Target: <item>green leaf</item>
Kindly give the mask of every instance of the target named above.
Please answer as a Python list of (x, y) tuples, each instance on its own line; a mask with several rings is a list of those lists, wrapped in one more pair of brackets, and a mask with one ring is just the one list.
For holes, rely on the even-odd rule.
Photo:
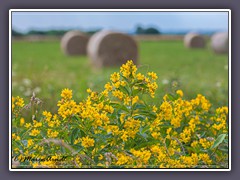
[(156, 113), (151, 112), (143, 110), (144, 111), (139, 111), (138, 113), (142, 115), (146, 115), (148, 117), (155, 119), (157, 117), (156, 114)]
[(159, 142), (159, 140), (150, 140), (152, 141), (148, 141), (144, 143), (145, 142), (141, 143), (138, 143), (140, 144), (134, 147), (136, 149), (140, 149), (144, 147), (148, 147), (152, 145), (160, 143)]
[(175, 96), (171, 94), (167, 94), (167, 95), (169, 99), (169, 100), (173, 101), (177, 99), (178, 98), (174, 97)]
[(146, 117), (141, 115), (137, 115), (132, 117), (135, 119), (136, 119), (144, 121), (146, 118)]
[(109, 102), (109, 105), (115, 108), (117, 108), (121, 107), (121, 104), (117, 103), (115, 103), (111, 102), (110, 104)]
[(147, 106), (143, 104), (139, 104), (138, 103), (134, 104), (133, 110), (134, 108), (134, 110), (139, 109), (145, 109), (146, 107)]
[(222, 152), (227, 152), (228, 154), (228, 150), (229, 151), (227, 147), (222, 147), (220, 148), (219, 146), (219, 150), (224, 151)]
[(100, 101), (102, 101), (106, 98), (104, 97), (106, 96), (102, 95), (99, 100)]
[(224, 139), (224, 143), (228, 143), (228, 139)]
[(171, 128), (172, 127), (173, 128), (175, 126), (171, 125), (161, 125), (161, 128), (168, 129), (166, 128)]
[(129, 109), (125, 106), (123, 105), (119, 108), (122, 110), (126, 112), (129, 112)]
[(140, 127), (138, 135), (139, 134), (141, 137), (142, 138), (146, 141), (149, 141), (147, 140), (148, 136), (146, 133), (149, 129), (149, 126), (145, 126), (147, 127), (142, 128), (144, 127)]
[(206, 132), (204, 132), (199, 136), (202, 138), (205, 136)]
[(222, 143), (226, 136), (226, 134), (222, 134), (218, 136), (211, 148), (212, 149), (213, 149), (217, 147)]
[(192, 152), (198, 152), (198, 151), (191, 147), (186, 146), (185, 148), (190, 155)]
[(71, 137), (71, 145), (75, 144), (74, 143), (74, 139), (75, 140), (78, 134), (79, 130), (79, 128), (75, 128), (72, 132)]
[(125, 81), (129, 83), (129, 80), (121, 74), (120, 75)]
[(140, 94), (140, 90), (138, 89), (133, 89), (132, 94), (134, 96), (136, 96), (139, 92)]
[(145, 141), (147, 141), (147, 139), (148, 135), (145, 133), (140, 133), (142, 132), (139, 133), (142, 138), (144, 138)]
[(146, 127), (141, 127), (140, 129), (140, 133), (143, 134), (151, 129), (148, 129), (151, 127), (149, 126), (144, 126)]
[(82, 129), (79, 129), (80, 135), (80, 137), (85, 137), (87, 133)]
[(171, 140), (167, 139), (166, 138), (165, 142), (167, 148), (170, 144)]
[(119, 90), (125, 93), (126, 94), (130, 95), (130, 93), (127, 89), (126, 87), (122, 86), (121, 87), (120, 85)]

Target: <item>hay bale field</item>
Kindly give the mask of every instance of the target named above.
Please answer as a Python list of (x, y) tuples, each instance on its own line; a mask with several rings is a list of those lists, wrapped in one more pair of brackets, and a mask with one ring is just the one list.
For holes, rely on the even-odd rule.
[(175, 40), (183, 40), (183, 37), (185, 36), (181, 35), (161, 35), (163, 34), (157, 35), (145, 35), (142, 34), (138, 35), (134, 35), (132, 36), (135, 40), (139, 42), (142, 41), (163, 41), (170, 40), (168, 41)]
[(211, 47), (216, 54), (224, 54), (228, 53), (229, 45), (228, 32), (217, 32), (219, 33), (215, 33), (211, 38)]
[(68, 32), (62, 37), (61, 42), (61, 48), (65, 55), (71, 56), (80, 55), (86, 55), (87, 53), (86, 49), (89, 38), (88, 36), (83, 33), (79, 31), (73, 30), (75, 31), (70, 31)]
[(119, 66), (126, 62), (126, 61), (131, 59), (136, 65), (138, 61), (138, 46), (135, 40), (131, 37), (125, 34), (119, 32), (105, 31), (100, 31), (92, 36), (89, 41), (87, 48), (87, 52), (93, 66), (100, 68), (102, 67), (113, 66)]
[[(65, 56), (59, 47), (60, 40), (53, 40), (37, 42), (30, 42), (26, 40), (14, 40), (12, 44), (12, 96), (24, 96), (26, 102), (29, 102), (29, 91), (31, 96), (33, 91), (36, 92), (36, 96), (42, 99), (44, 103), (44, 109), (48, 109), (57, 112), (56, 105), (60, 98), (59, 94), (63, 88), (68, 88), (72, 89), (76, 99), (81, 100), (88, 96), (86, 89), (90, 88), (95, 91), (99, 92), (103, 90), (104, 86), (109, 80), (109, 75), (119, 71), (119, 67), (107, 67), (100, 69), (92, 68), (89, 62), (89, 57), (85, 56)], [(213, 105), (225, 105), (228, 101), (228, 54), (217, 55), (211, 49), (207, 48), (199, 50), (190, 50), (184, 47), (182, 40), (162, 40), (160, 41), (142, 41), (138, 42), (138, 66), (140, 73), (144, 74), (148, 71), (156, 72), (158, 76), (157, 83), (159, 87), (156, 94), (156, 102), (162, 102), (162, 96), (171, 91), (172, 83), (177, 82), (177, 88), (184, 90), (184, 98), (195, 98), (198, 93), (202, 93), (211, 101)], [(31, 82), (28, 86), (25, 82), (26, 77)]]
[(185, 47), (190, 48), (204, 48), (206, 44), (204, 37), (196, 33), (189, 33), (185, 35), (184, 39), (184, 43)]

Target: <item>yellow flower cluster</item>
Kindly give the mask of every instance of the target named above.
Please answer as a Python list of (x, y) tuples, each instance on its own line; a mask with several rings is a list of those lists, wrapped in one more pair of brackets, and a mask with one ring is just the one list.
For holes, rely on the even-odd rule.
[(18, 95), (17, 97), (12, 97), (12, 111), (13, 111), (15, 107), (23, 107), (24, 105), (24, 101), (22, 97), (21, 99)]
[[(112, 91), (113, 96), (118, 98), (121, 102), (124, 98), (126, 104), (131, 101), (130, 99), (134, 97), (129, 97), (129, 94), (126, 94), (126, 92), (122, 92), (119, 88), (124, 87), (126, 91), (129, 87), (129, 91), (130, 95), (133, 91), (134, 90), (138, 90), (136, 89), (143, 91), (148, 92), (153, 99), (154, 97), (156, 89), (157, 91), (158, 86), (156, 82), (155, 82), (158, 77), (157, 77), (156, 73), (152, 72), (147, 73), (148, 77), (143, 75), (144, 74), (138, 73), (136, 74), (137, 69), (136, 65), (134, 65), (132, 60), (131, 60), (127, 62), (128, 63), (122, 65), (120, 69), (120, 73), (113, 73), (110, 78), (111, 82), (108, 82), (105, 86), (106, 91), (110, 92)], [(146, 89), (141, 86), (145, 86), (148, 88)]]
[(22, 118), (20, 118), (20, 126), (23, 126), (25, 122), (25, 120), (22, 116)]
[(67, 88), (63, 90), (61, 94), (61, 97), (64, 99), (72, 99), (72, 90), (71, 90)]
[(209, 148), (213, 145), (213, 141), (209, 141), (205, 138), (201, 138), (199, 141), (200, 145), (201, 144), (204, 149), (208, 149)]
[(140, 125), (141, 121), (140, 120), (136, 120), (132, 118), (129, 117), (125, 123), (124, 126), (125, 129), (124, 129), (127, 135), (128, 136), (132, 138), (134, 138), (136, 134), (139, 130)]
[(73, 115), (78, 113), (79, 111), (80, 113), (80, 109), (79, 105), (77, 105), (75, 101), (70, 99), (67, 99), (65, 102), (62, 98), (62, 101), (59, 101), (58, 106), (59, 106), (58, 113), (61, 117), (62, 115), (63, 120), (64, 119), (71, 117)]
[(204, 111), (202, 112), (207, 111), (208, 111), (211, 106), (210, 102), (203, 96), (203, 95), (199, 94), (196, 96), (198, 97), (192, 100), (191, 101), (192, 105), (195, 106), (200, 106)]
[(58, 136), (59, 132), (55, 131), (53, 131), (50, 129), (48, 129), (47, 134), (48, 137), (51, 138), (56, 138)]
[(17, 136), (14, 132), (12, 135), (12, 139), (17, 141), (20, 140), (20, 136)]
[(130, 78), (128, 77), (132, 78), (130, 77), (135, 77), (137, 69), (138, 68), (134, 65), (132, 60), (129, 61), (125, 64), (122, 65), (120, 69), (120, 71), (125, 78)]
[(130, 165), (133, 161), (133, 159), (129, 156), (123, 153), (117, 153), (117, 159), (118, 159), (116, 163), (116, 165), (120, 166), (123, 165)]
[(36, 136), (40, 134), (40, 130), (36, 129), (34, 129), (28, 134), (31, 136)]
[(138, 160), (137, 159), (138, 165), (136, 166), (140, 166), (140, 167), (144, 165), (149, 165), (149, 164), (148, 162), (151, 156), (151, 152), (149, 150), (145, 150), (143, 147), (142, 149), (138, 150), (131, 149), (130, 151)]
[(18, 116), (18, 115), (21, 110), (24, 106), (24, 102), (23, 98), (22, 98), (18, 96), (16, 97), (12, 97), (12, 108), (13, 116), (14, 114), (17, 118)]
[(221, 131), (225, 133), (227, 132), (227, 126), (226, 122), (228, 110), (227, 107), (223, 107), (216, 109), (216, 116), (211, 119), (215, 122), (214, 123), (212, 127), (216, 130), (213, 131), (216, 133), (216, 131)]
[(81, 140), (82, 146), (86, 148), (94, 146), (94, 141), (95, 143), (94, 139), (92, 139), (87, 136), (88, 137), (85, 137), (81, 138)]
[[(47, 160), (38, 162), (23, 162), (33, 168), (45, 167), (56, 168), (68, 167), (72, 168), (95, 168), (99, 167), (108, 168), (116, 167), (123, 168), (198, 168), (207, 167), (222, 168), (228, 161), (228, 156), (226, 151), (227, 143), (227, 138), (220, 142), (216, 142), (219, 136), (223, 137), (227, 136), (228, 130), (228, 107), (221, 107), (214, 110), (209, 101), (202, 95), (198, 94), (197, 97), (191, 100), (185, 100), (183, 91), (179, 89), (174, 94), (166, 94), (159, 105), (143, 101), (143, 96), (148, 95), (154, 99), (156, 90), (158, 86), (156, 82), (158, 77), (155, 72), (150, 72), (145, 75), (137, 72), (137, 68), (131, 60), (121, 66), (119, 73), (115, 72), (110, 77), (110, 81), (105, 84), (105, 89), (99, 93), (87, 88), (88, 96), (85, 100), (76, 103), (73, 99), (72, 89), (62, 89), (61, 98), (57, 104), (58, 108), (57, 113), (52, 113), (44, 110), (41, 117), (37, 116), (31, 122), (27, 122), (20, 116), (14, 116), (14, 121), (19, 122), (14, 124), (12, 135), (13, 143), (13, 156), (17, 156), (21, 165), (22, 163), (23, 155), (35, 157), (45, 158), (51, 154), (53, 160), (65, 155), (72, 158), (62, 161)], [(20, 96), (13, 99), (12, 111), (16, 114), (20, 114), (14, 109), (23, 107), (24, 103)]]

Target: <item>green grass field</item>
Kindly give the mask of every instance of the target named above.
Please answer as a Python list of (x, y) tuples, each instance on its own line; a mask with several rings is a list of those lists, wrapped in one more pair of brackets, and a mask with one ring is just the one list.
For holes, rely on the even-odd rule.
[[(105, 68), (101, 70), (97, 70), (91, 67), (88, 57), (68, 57), (63, 54), (60, 49), (60, 42), (56, 41), (46, 42), (37, 42), (13, 41), (12, 46), (12, 96), (22, 96), (27, 102), (31, 95), (33, 89), (39, 98), (43, 100), (43, 108), (52, 111), (56, 111), (56, 104), (60, 97), (61, 90), (65, 88), (69, 88), (73, 90), (74, 98), (77, 102), (87, 97), (86, 89), (89, 88), (99, 91), (104, 89), (104, 84), (110, 79), (110, 74), (115, 71), (119, 71), (119, 68)], [(228, 55), (217, 55), (213, 53), (209, 47), (204, 49), (188, 49), (184, 47), (182, 41), (175, 41), (144, 41), (139, 43), (139, 71), (143, 72), (152, 71), (156, 72), (158, 76), (158, 83), (159, 87), (156, 96), (155, 103), (160, 103), (163, 95), (174, 90), (172, 84), (176, 84), (178, 88), (183, 90), (186, 98), (193, 98), (199, 93), (203, 94), (212, 102), (213, 106), (218, 107), (224, 105), (228, 105)]]

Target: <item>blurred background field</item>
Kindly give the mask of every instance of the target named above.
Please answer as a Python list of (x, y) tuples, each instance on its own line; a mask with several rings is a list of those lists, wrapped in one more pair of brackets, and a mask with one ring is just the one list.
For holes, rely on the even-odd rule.
[[(65, 88), (73, 89), (74, 99), (79, 102), (88, 96), (86, 90), (89, 87), (95, 91), (102, 91), (106, 82), (108, 82), (111, 73), (119, 71), (119, 67), (106, 67), (102, 69), (96, 69), (92, 67), (87, 56), (75, 57), (66, 56), (61, 52), (59, 39), (55, 39), (41, 41), (13, 40), (12, 45), (12, 96), (21, 96), (28, 102), (34, 90), (36, 96), (43, 100), (43, 109), (53, 112), (57, 110), (57, 102), (60, 98), (61, 90)], [(207, 48), (201, 49), (188, 49), (183, 46), (183, 41), (179, 38), (168, 40), (164, 39), (155, 41), (146, 38), (138, 39), (139, 51), (139, 59), (138, 70), (143, 73), (150, 71), (156, 72), (158, 76), (158, 89), (154, 101), (151, 103), (160, 104), (164, 95), (177, 89), (182, 89), (186, 99), (194, 98), (199, 93), (205, 95), (210, 100), (214, 107), (224, 106), (228, 104), (228, 54), (220, 55), (216, 54), (210, 49), (208, 40)]]

